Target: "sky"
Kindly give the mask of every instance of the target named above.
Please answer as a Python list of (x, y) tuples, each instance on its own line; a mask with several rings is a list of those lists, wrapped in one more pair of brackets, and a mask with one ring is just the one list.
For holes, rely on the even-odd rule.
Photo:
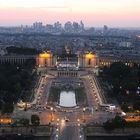
[(100, 27), (104, 25), (107, 25), (113, 27), (140, 27), (140, 0), (0, 0), (0, 26), (6, 26), (27, 25), (31, 25), (33, 22), (38, 21), (42, 21), (44, 25), (45, 24), (51, 24), (57, 21), (59, 21), (63, 23), (63, 24), (67, 21), (75, 21), (80, 22), (78, 21), (82, 20), (86, 26)]

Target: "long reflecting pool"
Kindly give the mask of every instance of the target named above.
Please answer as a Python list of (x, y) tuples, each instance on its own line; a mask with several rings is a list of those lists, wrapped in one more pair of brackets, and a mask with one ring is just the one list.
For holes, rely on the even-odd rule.
[(75, 92), (73, 91), (61, 91), (60, 96), (60, 98), (59, 105), (63, 107), (72, 107), (76, 106), (76, 101)]

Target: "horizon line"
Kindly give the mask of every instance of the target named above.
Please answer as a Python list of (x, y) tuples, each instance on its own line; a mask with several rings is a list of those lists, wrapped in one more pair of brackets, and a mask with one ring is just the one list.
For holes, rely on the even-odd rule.
[[(114, 26), (110, 25), (112, 26), (108, 25), (104, 24), (101, 26), (96, 26), (98, 25), (94, 26), (85, 26), (85, 28), (103, 28), (104, 26), (105, 25), (109, 28), (140, 28), (140, 26)], [(36, 23), (34, 22), (31, 24), (21, 24), (13, 25), (15, 24), (11, 25), (2, 25), (1, 23), (0, 27), (8, 27), (6, 28), (11, 27), (19, 27), (23, 26), (24, 27), (28, 26), (29, 27), (33, 26), (33, 23)], [(47, 23), (53, 25), (55, 22), (53, 23)], [(48, 24), (43, 24), (41, 25), (45, 26)], [(62, 24), (62, 27), (64, 27), (64, 24), (66, 23)], [(42, 21), (35, 21), (37, 22), (41, 22)], [(80, 21), (81, 21), (81, 20), (80, 19)], [(57, 21), (56, 20), (56, 22), (57, 22)], [(73, 21), (72, 20), (72, 22), (73, 22)], [(42, 22), (42, 23), (43, 23), (44, 22)], [(60, 21), (60, 23), (61, 23), (61, 22)]]

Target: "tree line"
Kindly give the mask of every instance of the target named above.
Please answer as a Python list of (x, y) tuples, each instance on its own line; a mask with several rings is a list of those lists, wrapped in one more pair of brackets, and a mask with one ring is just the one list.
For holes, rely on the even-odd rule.
[(121, 105), (122, 109), (126, 110), (124, 111), (129, 111), (131, 107), (131, 109), (140, 110), (140, 94), (138, 90), (138, 87), (140, 87), (140, 67), (137, 67), (139, 66), (135, 64), (133, 67), (126, 66), (126, 65), (120, 62), (116, 62), (110, 65), (112, 66), (109, 67), (104, 67), (102, 72), (100, 74), (103, 80), (108, 82), (111, 88), (112, 89), (108, 91), (109, 95), (113, 97), (116, 97), (119, 102)]
[[(7, 64), (0, 65), (0, 108), (1, 112), (5, 113), (9, 113), (13, 111), (13, 106), (18, 100), (23, 99), (27, 96), (28, 92), (30, 92), (33, 85), (33, 81), (35, 80), (36, 76), (36, 72), (34, 68), (35, 66), (35, 63), (33, 62), (26, 62), (23, 66)], [(34, 69), (34, 72), (33, 70)]]

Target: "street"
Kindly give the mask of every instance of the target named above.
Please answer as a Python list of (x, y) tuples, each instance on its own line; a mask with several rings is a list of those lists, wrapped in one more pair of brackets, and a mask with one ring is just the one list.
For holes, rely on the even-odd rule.
[(40, 118), (40, 124), (42, 125), (46, 125), (50, 123), (54, 126), (52, 137), (51, 139), (54, 140), (84, 140), (84, 137), (83, 126), (87, 124), (93, 124), (97, 125), (97, 124), (101, 125), (102, 124), (109, 119), (114, 118), (115, 116), (115, 112), (110, 112), (104, 111), (100, 109), (100, 104), (102, 104), (103, 100), (100, 92), (98, 86), (97, 88), (97, 84), (91, 75), (89, 75), (81, 77), (81, 78), (84, 83), (84, 85), (88, 102), (88, 106), (87, 107), (83, 107), (65, 108), (57, 106), (49, 107), (48, 106), (49, 89), (50, 89), (54, 77), (48, 75), (41, 77), (40, 83), (38, 87), (38, 89), (36, 89), (35, 97), (31, 104), (33, 104), (31, 108), (27, 109), (26, 114), (25, 111), (21, 110), (16, 107), (14, 113), (13, 112), (13, 117), (21, 118), (23, 117), (30, 118), (32, 114), (38, 114)]

